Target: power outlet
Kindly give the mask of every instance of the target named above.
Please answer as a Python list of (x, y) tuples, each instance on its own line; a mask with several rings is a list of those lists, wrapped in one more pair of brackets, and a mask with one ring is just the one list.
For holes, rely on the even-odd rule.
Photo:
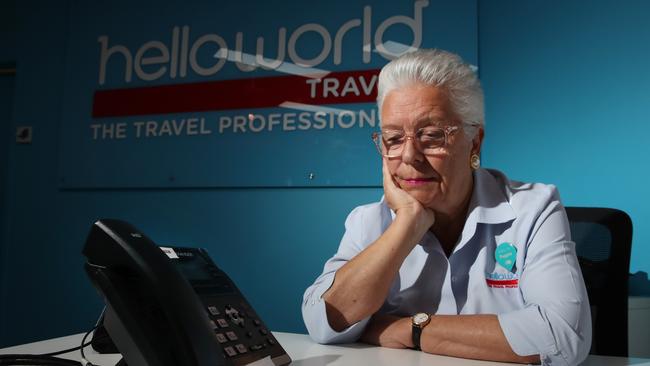
[(32, 127), (30, 126), (17, 126), (16, 129), (16, 143), (23, 144), (31, 144), (32, 142)]

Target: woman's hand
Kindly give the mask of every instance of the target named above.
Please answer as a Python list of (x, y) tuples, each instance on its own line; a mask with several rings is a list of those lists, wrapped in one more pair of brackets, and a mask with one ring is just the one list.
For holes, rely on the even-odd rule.
[(404, 190), (399, 187), (390, 172), (386, 162), (386, 158), (382, 158), (383, 185), (385, 198), (389, 208), (395, 211), (396, 215), (405, 214), (412, 214), (418, 223), (418, 226), (423, 227), (428, 230), (434, 223), (435, 219), (433, 210), (426, 208), (418, 201)]

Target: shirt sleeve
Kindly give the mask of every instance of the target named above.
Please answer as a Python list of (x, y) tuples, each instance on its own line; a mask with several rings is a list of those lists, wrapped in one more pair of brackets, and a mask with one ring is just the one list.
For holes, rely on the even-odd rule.
[[(370, 318), (363, 319), (340, 332), (332, 329), (327, 318), (325, 303), (321, 296), (331, 287), (335, 279), (336, 271), (366, 247), (369, 243), (364, 234), (364, 207), (358, 207), (350, 213), (345, 223), (346, 229), (336, 254), (326, 262), (322, 273), (311, 286), (307, 288), (304, 294), (302, 306), (303, 319), (309, 334), (313, 340), (321, 344), (344, 343), (351, 343), (357, 341), (362, 334)], [(366, 224), (376, 225), (372, 222)]]
[(575, 251), (575, 245), (570, 239), (570, 231), (566, 213), (555, 190), (553, 199), (539, 217), (533, 230), (532, 239), (529, 244), (523, 269), (520, 278), (520, 286), (526, 306), (520, 310), (499, 315), (498, 318), (503, 331), (513, 351), (519, 355), (528, 355), (539, 354), (543, 365), (576, 365), (586, 358), (590, 350), (592, 333), (591, 315), (586, 289)]

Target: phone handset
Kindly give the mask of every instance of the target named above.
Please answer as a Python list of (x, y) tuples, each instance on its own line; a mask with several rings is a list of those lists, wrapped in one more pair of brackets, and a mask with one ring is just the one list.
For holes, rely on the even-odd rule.
[(215, 339), (215, 335), (206, 312), (192, 287), (155, 243), (130, 224), (119, 220), (105, 219), (96, 222), (91, 229), (83, 253), (88, 258), (85, 269), (94, 284), (104, 297), (107, 305), (104, 322), (104, 326), (123, 356), (127, 364), (149, 366), (211, 366), (228, 364)]

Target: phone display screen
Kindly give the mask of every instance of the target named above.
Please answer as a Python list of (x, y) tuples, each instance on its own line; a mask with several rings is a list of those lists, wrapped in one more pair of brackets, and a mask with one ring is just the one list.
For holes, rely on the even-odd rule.
[(213, 278), (208, 268), (208, 264), (199, 256), (195, 255), (191, 257), (180, 257), (177, 259), (172, 259), (172, 261), (179, 270), (188, 281), (193, 281), (212, 280)]
[(192, 248), (175, 248), (174, 255), (169, 256), (172, 262), (198, 294), (225, 294), (232, 293), (235, 291), (227, 279), (220, 273), (211, 261)]

